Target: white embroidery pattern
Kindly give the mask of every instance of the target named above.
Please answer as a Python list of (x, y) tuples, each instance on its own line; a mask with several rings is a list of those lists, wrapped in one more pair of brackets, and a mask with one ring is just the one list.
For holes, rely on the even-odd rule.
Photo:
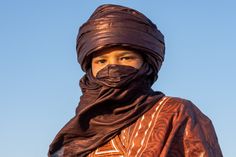
[[(136, 157), (141, 156), (142, 153), (141, 152), (140, 154), (141, 150), (145, 150), (145, 149), (147, 145), (148, 140), (151, 136), (150, 131), (151, 133), (155, 125), (153, 125), (154, 121), (155, 123), (161, 110), (163, 105), (163, 102), (168, 99), (168, 97), (164, 97), (159, 103), (155, 109), (155, 112), (151, 115), (151, 119), (149, 123), (148, 122), (148, 127), (146, 129), (144, 133), (143, 139), (141, 140), (140, 147), (137, 151), (135, 155), (133, 156)], [(130, 157), (130, 155), (132, 151), (131, 151), (134, 146), (134, 141), (135, 139), (138, 135), (138, 133), (142, 126), (142, 123), (144, 119), (144, 114), (140, 122), (139, 127), (137, 131), (133, 140), (132, 146), (128, 153)]]

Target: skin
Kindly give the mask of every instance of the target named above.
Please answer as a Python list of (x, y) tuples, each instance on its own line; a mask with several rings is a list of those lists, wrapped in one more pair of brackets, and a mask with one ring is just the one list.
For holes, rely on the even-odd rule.
[(124, 65), (131, 66), (139, 70), (143, 63), (143, 57), (138, 53), (132, 50), (128, 50), (123, 48), (111, 48), (109, 49), (104, 50), (106, 51), (102, 51), (95, 53), (92, 57), (92, 73), (95, 78), (97, 74), (101, 69), (102, 69), (108, 65), (111, 64), (120, 65)]

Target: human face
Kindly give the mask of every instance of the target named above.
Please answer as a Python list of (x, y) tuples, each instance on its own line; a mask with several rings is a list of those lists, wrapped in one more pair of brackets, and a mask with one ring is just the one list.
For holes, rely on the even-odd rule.
[(134, 51), (121, 48), (111, 48), (104, 51), (99, 52), (95, 53), (92, 57), (92, 73), (94, 77), (96, 77), (97, 73), (102, 69), (108, 65), (110, 64), (121, 65), (131, 66), (137, 69), (138, 69), (142, 66), (143, 62), (143, 58), (141, 55)]

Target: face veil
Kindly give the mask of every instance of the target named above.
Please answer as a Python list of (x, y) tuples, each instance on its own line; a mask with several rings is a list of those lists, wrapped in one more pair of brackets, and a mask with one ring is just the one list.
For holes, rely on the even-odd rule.
[[(85, 24), (81, 26), (77, 39), (76, 49), (77, 49), (78, 60), (82, 68), (87, 73), (80, 79), (80, 85), (82, 93), (78, 107), (76, 109), (76, 115), (62, 128), (53, 141), (50, 146), (48, 156), (85, 156), (107, 142), (119, 133), (123, 129), (134, 123), (137, 119), (147, 111), (160, 99), (165, 95), (160, 92), (155, 92), (150, 88), (157, 78), (157, 74), (164, 59), (164, 37), (152, 22), (145, 16), (139, 12), (130, 8), (116, 5), (103, 5), (98, 7)], [(91, 61), (91, 54), (102, 50), (106, 48), (114, 47), (116, 46), (136, 50), (145, 57), (145, 62), (139, 70), (129, 66), (119, 65), (109, 65), (99, 71), (96, 77), (92, 75), (90, 63)]]

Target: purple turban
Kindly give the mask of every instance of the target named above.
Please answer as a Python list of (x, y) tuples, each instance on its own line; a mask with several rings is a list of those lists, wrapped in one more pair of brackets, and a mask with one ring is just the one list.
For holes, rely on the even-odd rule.
[(164, 41), (164, 37), (160, 31), (157, 28), (155, 24), (143, 14), (133, 9), (127, 7), (116, 5), (107, 4), (101, 6), (97, 8), (88, 20), (80, 28), (79, 33), (77, 37), (76, 49), (77, 51), (78, 61), (81, 65), (83, 71), (85, 71), (89, 68), (91, 61), (91, 54), (95, 52), (100, 51), (103, 49), (115, 46), (123, 47), (129, 49), (137, 50), (139, 52), (145, 57), (147, 57), (146, 60), (153, 68), (156, 74), (159, 70), (164, 59), (165, 47)]

